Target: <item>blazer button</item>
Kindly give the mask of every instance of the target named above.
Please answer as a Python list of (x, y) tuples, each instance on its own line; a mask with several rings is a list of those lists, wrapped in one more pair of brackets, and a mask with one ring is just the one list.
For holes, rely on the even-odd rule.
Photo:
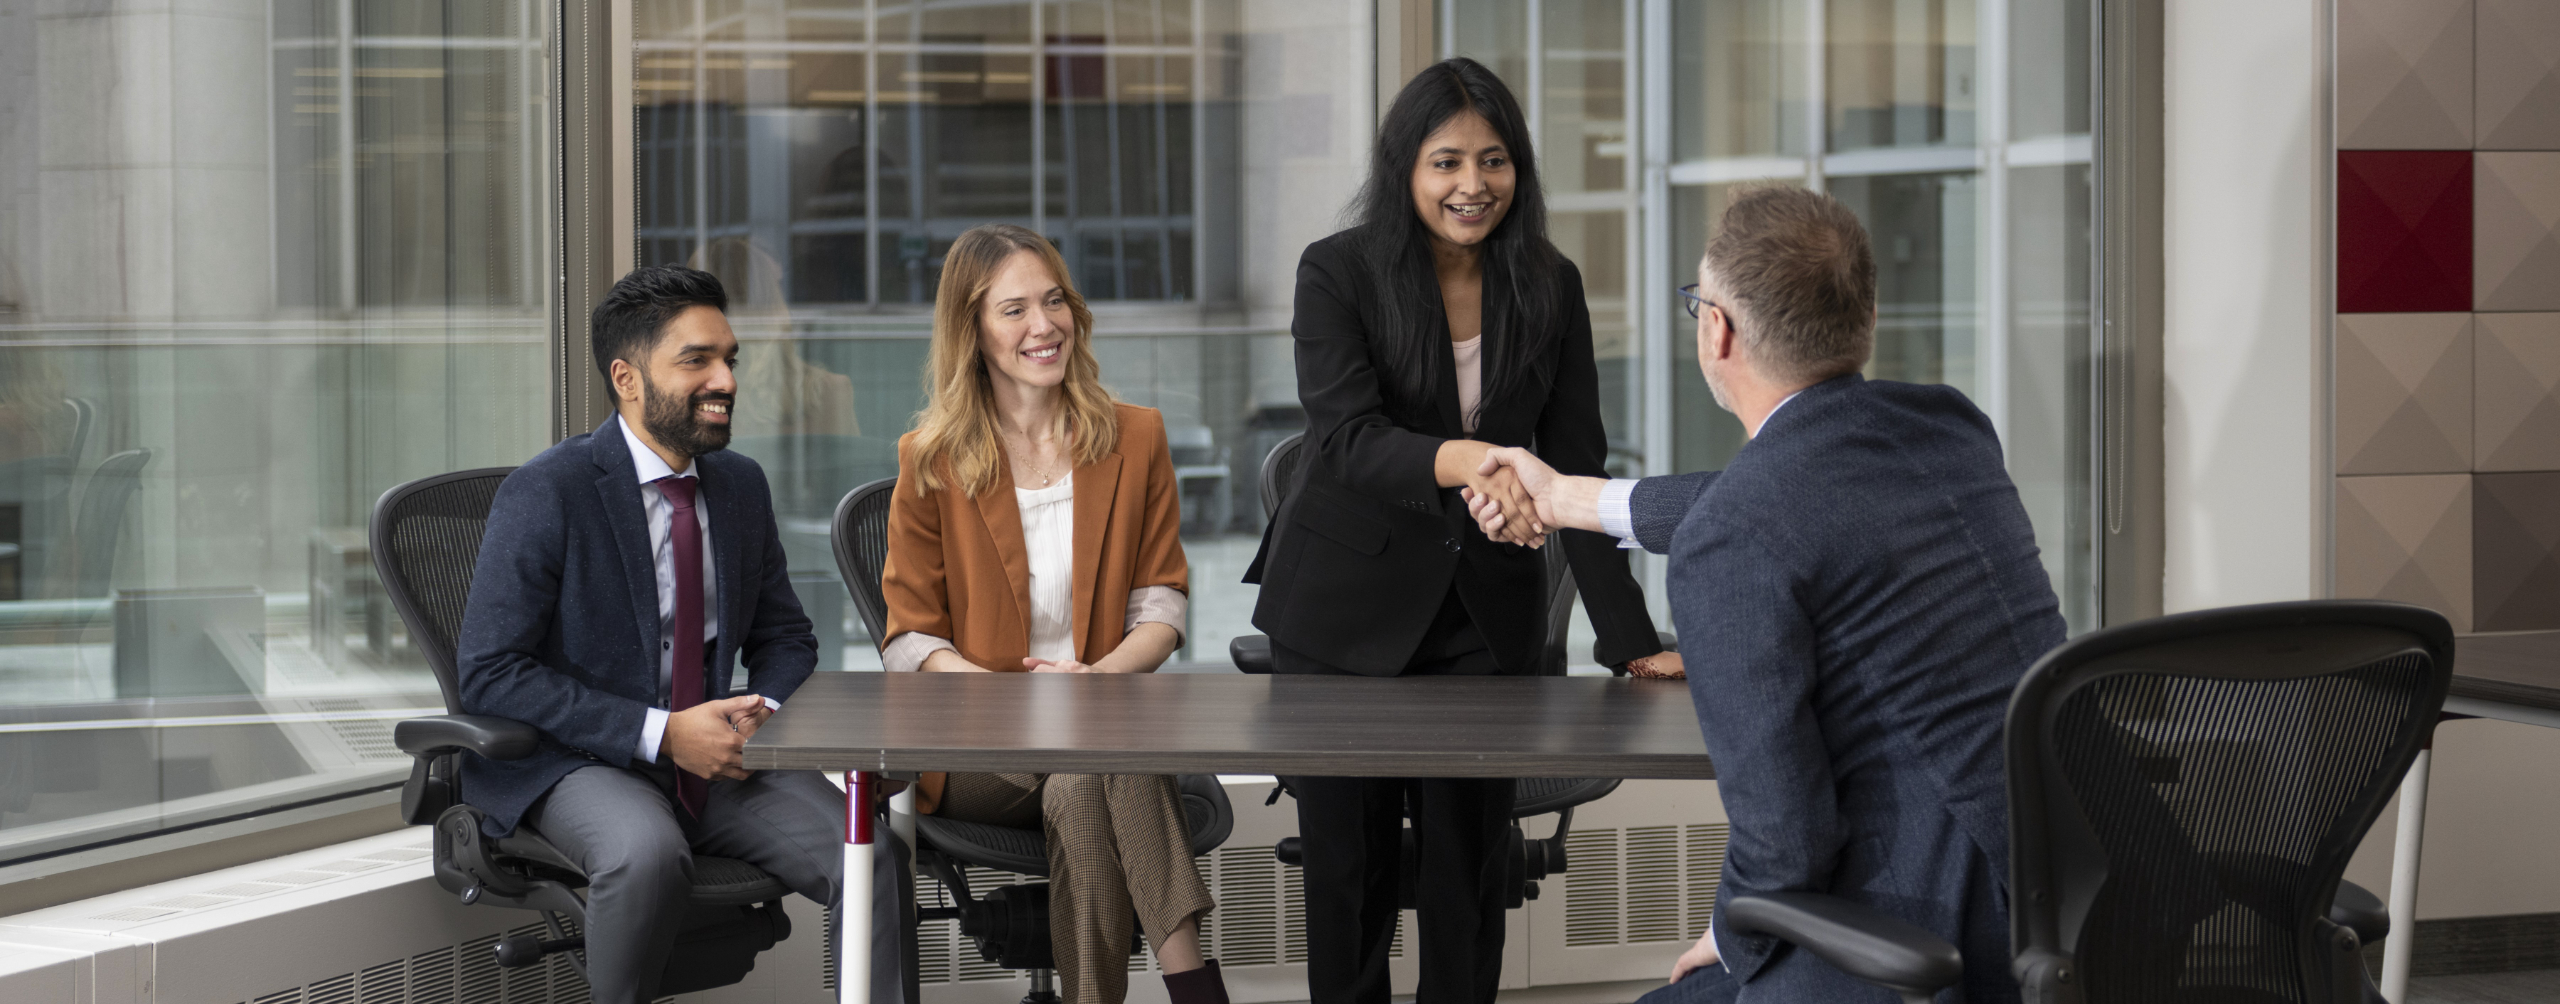
[(1460, 540), (1455, 537), (1451, 537), (1444, 540), (1443, 545), (1450, 551), (1454, 553), (1462, 551), (1462, 546)]

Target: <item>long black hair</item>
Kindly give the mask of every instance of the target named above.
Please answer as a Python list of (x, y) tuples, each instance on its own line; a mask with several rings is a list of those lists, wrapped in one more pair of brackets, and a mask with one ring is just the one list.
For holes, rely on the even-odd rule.
[(1368, 178), (1352, 205), (1356, 242), (1379, 282), (1378, 314), (1383, 330), (1373, 333), (1392, 388), (1412, 402), (1429, 402), (1437, 392), (1434, 353), (1450, 353), (1447, 328), (1434, 326), (1440, 294), (1428, 229), (1413, 204), (1412, 177), (1426, 139), (1453, 118), (1470, 111), (1486, 119), (1507, 152), (1516, 179), (1511, 204), (1501, 221), (1481, 244), (1484, 346), (1479, 413), (1507, 400), (1543, 398), (1552, 374), (1531, 362), (1544, 356), (1561, 335), (1564, 310), (1562, 257), (1549, 240), (1545, 202), (1525, 117), (1509, 88), (1491, 71), (1471, 58), (1455, 57), (1425, 68), (1399, 92), (1379, 127)]

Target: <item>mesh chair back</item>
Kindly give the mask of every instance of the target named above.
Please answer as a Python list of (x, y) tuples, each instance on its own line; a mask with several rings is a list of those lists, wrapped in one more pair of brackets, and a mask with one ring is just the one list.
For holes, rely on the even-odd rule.
[(894, 476), (869, 482), (855, 488), (840, 501), (831, 520), (831, 544), (842, 576), (855, 603), (856, 610), (876, 647), (885, 645), (885, 601), (881, 582), (886, 553), (886, 531), (890, 504), (898, 481)]
[(2023, 979), (2058, 978), (2064, 965), (2088, 1002), (2238, 1001), (2319, 1002), (2359, 999), (2364, 976), (2349, 936), (2323, 919), (2352, 851), (2375, 820), (2436, 722), (2449, 682), (2454, 641), (2447, 621), (2430, 610), (2380, 601), (2317, 601), (2232, 608), (2163, 618), (2093, 633), (2059, 647), (2031, 668), (2013, 697), (2006, 735), (2011, 804), (2013, 936)]
[(1540, 675), (1567, 676), (1566, 641), (1577, 590), (1559, 534), (1551, 531), (1540, 551), (1544, 570), (1544, 593), (1548, 598), (1540, 666)]
[(1304, 433), (1294, 434), (1275, 445), (1262, 461), (1258, 482), (1261, 503), (1266, 520), (1274, 517), (1287, 492), (1296, 483)]
[(381, 584), (408, 629), (410, 640), (432, 668), (450, 713), (461, 714), (456, 663), (458, 637), (488, 515), (501, 482), (515, 468), (487, 468), (438, 475), (402, 484), (386, 492), (376, 503), (369, 528), (371, 556)]

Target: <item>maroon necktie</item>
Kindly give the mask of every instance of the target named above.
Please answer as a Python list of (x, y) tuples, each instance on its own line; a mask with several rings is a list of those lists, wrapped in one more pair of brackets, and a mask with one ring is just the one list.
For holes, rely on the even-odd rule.
[[(702, 544), (695, 509), (696, 479), (685, 476), (671, 476), (655, 481), (672, 507), (669, 537), (673, 552), (675, 595), (672, 634), (671, 712), (681, 712), (704, 701), (703, 604)], [(679, 768), (678, 799), (690, 817), (700, 819), (707, 797), (707, 780)]]

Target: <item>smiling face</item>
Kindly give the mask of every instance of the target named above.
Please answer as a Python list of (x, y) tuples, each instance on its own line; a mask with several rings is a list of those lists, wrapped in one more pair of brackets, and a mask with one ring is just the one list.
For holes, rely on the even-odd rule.
[(1413, 170), (1411, 188), (1416, 211), (1443, 249), (1473, 247), (1492, 233), (1512, 204), (1516, 179), (1510, 155), (1499, 135), (1481, 114), (1466, 110), (1450, 118), (1424, 140)]
[(1024, 249), (1009, 256), (997, 270), (982, 299), (979, 314), (979, 349), (992, 379), (999, 383), (1010, 381), (1022, 390), (1050, 390), (1065, 382), (1075, 319), (1062, 286), (1039, 254)]
[(685, 309), (667, 323), (647, 355), (645, 367), (632, 367), (627, 360), (615, 359), (610, 373), (627, 422), (637, 410), (638, 425), (661, 446), (691, 458), (727, 447), (737, 386), (735, 376), (738, 342), (721, 310), (699, 305)]

